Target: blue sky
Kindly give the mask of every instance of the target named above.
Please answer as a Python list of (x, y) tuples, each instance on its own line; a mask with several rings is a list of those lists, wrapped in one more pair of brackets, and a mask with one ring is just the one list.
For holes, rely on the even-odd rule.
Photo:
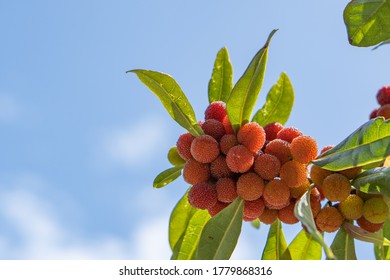
[[(238, 79), (255, 53), (263, 44), (272, 29), (279, 28), (271, 43), (266, 75), (257, 107), (262, 107), (266, 93), (277, 80), (281, 72), (288, 73), (295, 90), (295, 105), (288, 124), (317, 139), (320, 146), (337, 143), (366, 121), (371, 110), (376, 107), (375, 94), (380, 87), (389, 83), (388, 76), (389, 48), (385, 46), (375, 50), (353, 47), (348, 44), (342, 14), (347, 1), (198, 1), (1, 1), (0, 6), (0, 27), (1, 41), (0, 66), (0, 259), (84, 259), (168, 259), (170, 255), (167, 239), (169, 213), (188, 186), (180, 179), (163, 189), (156, 190), (151, 187), (155, 176), (169, 166), (166, 153), (184, 130), (171, 120), (157, 99), (139, 82), (134, 74), (126, 74), (126, 70), (138, 68), (155, 70), (171, 74), (182, 87), (200, 119), (207, 105), (207, 87), (216, 53), (223, 45), (228, 48), (234, 69), (234, 81)], [(256, 231), (246, 224), (233, 258), (260, 259), (267, 229)], [(358, 258), (373, 258), (371, 245), (358, 242), (357, 247)], [(297, 226), (284, 227), (288, 241), (299, 231)]]

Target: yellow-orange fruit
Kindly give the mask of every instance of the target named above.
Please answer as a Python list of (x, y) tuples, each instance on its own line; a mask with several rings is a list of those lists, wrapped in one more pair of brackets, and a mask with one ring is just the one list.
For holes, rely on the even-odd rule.
[(265, 224), (267, 224), (269, 225), (274, 223), (278, 217), (278, 210), (274, 209), (270, 209), (266, 207), (265, 207), (262, 214), (259, 216), (259, 220)]
[(290, 143), (286, 141), (280, 139), (276, 139), (271, 141), (266, 145), (265, 152), (267, 154), (271, 154), (277, 157), (281, 163), (282, 164), (290, 160), (291, 156)]
[(267, 207), (267, 208), (274, 209), (280, 209), (287, 206), (290, 202), (290, 191), (288, 187), (282, 180), (274, 179), (273, 179), (266, 184), (264, 188), (263, 195), (264, 202)]
[(238, 143), (236, 136), (233, 134), (226, 134), (220, 139), (219, 146), (220, 144), (220, 149), (223, 154), (227, 155), (228, 151), (233, 147), (237, 145)]
[(221, 178), (216, 182), (216, 186), (217, 196), (218, 200), (225, 203), (229, 203), (233, 201), (238, 195), (237, 196), (236, 186), (236, 182), (231, 178)]
[(360, 218), (362, 216), (363, 212), (363, 207), (364, 203), (363, 199), (358, 196), (354, 194), (350, 194), (345, 200), (339, 203), (338, 208), (341, 213), (346, 219), (351, 220), (356, 220)]
[(310, 177), (314, 184), (315, 184), (318, 186), (322, 186), (324, 179), (328, 176), (332, 174), (332, 171), (327, 170), (320, 167), (316, 165), (312, 165), (310, 171)]
[(301, 197), (309, 188), (310, 184), (310, 181), (307, 179), (303, 184), (298, 187), (292, 188), (290, 188), (290, 193), (291, 197), (297, 199)]
[(323, 232), (334, 232), (340, 228), (344, 221), (344, 218), (337, 208), (333, 207), (326, 207), (320, 210), (320, 211), (315, 218), (315, 222), (318, 229)]
[(262, 198), (260, 198), (253, 201), (244, 201), (244, 205), (243, 216), (247, 218), (251, 218), (256, 219), (263, 213), (265, 206)]
[(208, 119), (201, 126), (205, 134), (212, 136), (212, 137), (218, 141), (220, 140), (223, 135), (225, 135), (225, 129), (222, 123), (219, 121), (215, 119)]
[(250, 152), (245, 146), (241, 145), (237, 145), (237, 146), (232, 147), (229, 151), (226, 157), (226, 161), (228, 166), (230, 170), (236, 173), (243, 173), (248, 171), (252, 166), (254, 162), (254, 158), (253, 153)]
[(220, 153), (219, 146), (218, 142), (211, 136), (209, 135), (202, 135), (197, 137), (192, 141), (191, 146), (191, 154), (193, 158), (200, 162), (205, 163), (210, 163), (218, 157)]
[(322, 189), (325, 197), (329, 200), (333, 202), (340, 201), (340, 202), (346, 199), (349, 195), (351, 191), (351, 184), (347, 177), (341, 174), (336, 173), (330, 175), (325, 178), (322, 185)]
[(205, 164), (198, 162), (193, 159), (189, 159), (186, 163), (183, 169), (183, 179), (188, 183), (192, 185), (209, 180), (210, 176), (210, 171), (209, 164)]
[(371, 232), (373, 233), (378, 231), (383, 227), (384, 223), (372, 223), (368, 221), (362, 216), (357, 220), (357, 224), (363, 229), (369, 232)]
[(364, 202), (363, 209), (363, 215), (366, 220), (372, 223), (376, 223), (376, 224), (384, 222), (389, 216), (389, 209), (386, 203), (383, 198), (375, 197), (371, 198)]
[(303, 135), (303, 133), (299, 130), (297, 128), (291, 127), (285, 127), (277, 133), (277, 138), (288, 142), (291, 143), (293, 139), (294, 139), (299, 136)]
[(211, 217), (215, 216), (217, 214), (229, 205), (229, 203), (225, 203), (218, 201), (217, 201), (215, 205), (207, 209)]
[(296, 202), (295, 200), (291, 200), (289, 205), (283, 208), (278, 211), (278, 217), (281, 222), (288, 224), (294, 224), (299, 222), (298, 218), (296, 217), (294, 213), (294, 209)]
[(220, 154), (212, 163), (211, 161), (210, 168), (211, 174), (214, 178), (218, 178), (227, 177), (231, 176), (232, 174), (231, 170), (229, 169), (227, 165), (225, 156), (221, 155)]
[(271, 180), (278, 176), (280, 171), (281, 166), (280, 162), (276, 156), (269, 154), (261, 154), (256, 157), (254, 164), (254, 171), (264, 179), (267, 180)]
[(314, 219), (317, 216), (321, 209), (321, 203), (319, 198), (313, 195), (310, 195), (310, 205), (313, 216)]
[(305, 165), (294, 160), (290, 160), (292, 161), (288, 161), (281, 166), (280, 173), (280, 178), (285, 182), (287, 186), (291, 188), (298, 187), (305, 183), (307, 179), (307, 175), (308, 173), (307, 169)]
[(264, 182), (262, 178), (255, 173), (253, 172), (247, 172), (249, 173), (242, 174), (238, 179), (237, 184), (236, 182), (238, 196), (245, 200), (251, 201), (255, 200), (259, 198), (263, 195), (264, 186)]
[(187, 132), (179, 136), (179, 137), (176, 144), (178, 153), (184, 160), (188, 160), (192, 158), (191, 151), (190, 152), (192, 141), (193, 141), (195, 137), (191, 134)]
[(380, 116), (386, 118), (384, 119), (389, 119), (390, 117), (390, 104), (386, 104), (384, 105), (383, 105), (378, 109), (377, 114), (378, 118)]
[(306, 136), (302, 135), (297, 137), (292, 140), (290, 147), (291, 152), (293, 159), (301, 163), (306, 164), (307, 164), (316, 158), (318, 153), (318, 148), (316, 140), (312, 137), (310, 136)]
[(339, 173), (345, 176), (349, 179), (350, 179), (350, 180), (355, 178), (356, 177), (361, 173), (362, 169), (361, 167), (354, 167), (352, 168), (336, 172)]
[(190, 204), (192, 206), (199, 209), (208, 209), (214, 206), (217, 202), (217, 194), (216, 190), (214, 186), (207, 182), (204, 182), (193, 185), (188, 193), (188, 201)]
[(253, 153), (255, 153), (262, 148), (265, 142), (265, 132), (262, 126), (261, 127), (258, 123), (252, 122), (243, 125), (239, 130), (237, 134), (237, 139), (240, 144), (244, 145), (247, 149)]

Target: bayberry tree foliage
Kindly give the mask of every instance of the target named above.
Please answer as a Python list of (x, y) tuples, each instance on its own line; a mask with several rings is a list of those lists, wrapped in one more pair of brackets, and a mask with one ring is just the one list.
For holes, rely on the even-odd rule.
[[(233, 85), (233, 68), (226, 48), (222, 48), (217, 54), (208, 88), (209, 105), (205, 108), (203, 120), (198, 120), (189, 101), (175, 80), (167, 74), (148, 70), (131, 70), (159, 99), (170, 115), (186, 132), (179, 136), (176, 145), (168, 151), (168, 160), (173, 166), (157, 175), (153, 183), (154, 188), (162, 188), (181, 176), (189, 187), (173, 209), (169, 222), (169, 243), (172, 250), (172, 259), (230, 259), (239, 238), (243, 222), (251, 222), (257, 229), (261, 223), (270, 225), (267, 241), (263, 250), (262, 259), (275, 260), (322, 259), (324, 251), (326, 259), (356, 259), (355, 241), (372, 242), (377, 259), (390, 259), (390, 210), (390, 86), (385, 86), (377, 92), (378, 108), (373, 108), (368, 121), (351, 133), (337, 145), (318, 148), (316, 139), (291, 126), (285, 126), (294, 104), (294, 92), (292, 84), (286, 73), (282, 73), (267, 95), (265, 104), (257, 112), (253, 112), (264, 79), (270, 42), (277, 30), (273, 30), (262, 48), (257, 52), (240, 78)], [(359, 0), (350, 2), (343, 13), (351, 45), (368, 46), (383, 44), (390, 38), (390, 1)], [(283, 227), (300, 222), (302, 229), (288, 245), (285, 239)], [(324, 234), (336, 232), (333, 242), (329, 245), (324, 241)]]

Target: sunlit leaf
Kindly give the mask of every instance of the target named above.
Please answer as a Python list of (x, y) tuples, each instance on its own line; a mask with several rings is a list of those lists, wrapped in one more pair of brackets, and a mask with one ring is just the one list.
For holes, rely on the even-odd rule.
[(260, 229), (261, 225), (260, 221), (261, 220), (257, 219), (253, 221), (252, 220), (251, 224), (254, 228), (259, 229)]
[(289, 253), (287, 252), (288, 248), (283, 231), (281, 222), (278, 218), (270, 227), (266, 243), (263, 252), (262, 256), (262, 260), (279, 260), (283, 257), (286, 259), (290, 259)]
[(179, 177), (183, 168), (183, 166), (174, 166), (164, 171), (157, 175), (153, 183), (153, 187), (156, 188), (161, 188), (167, 185)]
[[(390, 260), (390, 248), (389, 246), (385, 246), (382, 244), (375, 243), (374, 246), (374, 250), (376, 259), (379, 260)], [(381, 231), (382, 236), (387, 239), (390, 240), (390, 219), (388, 219), (384, 224), (383, 228)]]
[(386, 238), (383, 235), (380, 231), (374, 233), (370, 232), (367, 231), (361, 228), (349, 223), (344, 223), (343, 227), (350, 236), (361, 241), (362, 241), (381, 244), (386, 246), (390, 246), (390, 241)]
[(292, 260), (320, 260), (322, 257), (322, 246), (312, 235), (308, 233), (303, 229), (302, 229), (289, 245), (287, 249), (288, 255), (283, 257), (283, 259), (288, 259), (289, 255)]
[(222, 101), (226, 103), (230, 96), (233, 85), (233, 69), (229, 57), (228, 51), (226, 48), (222, 48), (218, 53), (215, 61), (211, 79), (210, 79), (208, 87), (208, 92), (209, 102), (211, 103), (215, 101)]
[(390, 167), (380, 167), (372, 169), (363, 172), (352, 181), (353, 186), (361, 191), (365, 193), (378, 194), (382, 194), (390, 196)]
[(338, 260), (354, 260), (358, 259), (356, 257), (354, 240), (345, 230), (342, 226), (338, 231), (330, 247)]

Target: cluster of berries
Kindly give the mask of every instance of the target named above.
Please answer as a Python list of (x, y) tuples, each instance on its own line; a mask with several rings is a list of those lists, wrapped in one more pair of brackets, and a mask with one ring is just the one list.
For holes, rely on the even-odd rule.
[[(361, 173), (361, 167), (356, 167), (341, 171), (335, 172), (323, 169), (313, 164), (310, 171), (310, 177), (320, 194), (320, 200), (328, 199), (328, 201), (323, 208), (317, 211), (313, 211), (313, 215), (318, 229), (324, 232), (335, 232), (346, 221), (355, 222), (363, 229), (370, 232), (375, 232), (381, 229), (389, 215), (389, 209), (382, 195), (362, 193), (351, 185), (351, 181)], [(320, 153), (324, 152), (333, 147), (328, 145)]]
[(370, 119), (372, 119), (380, 116), (385, 118), (386, 119), (390, 119), (390, 86), (383, 86), (378, 92), (376, 96), (377, 102), (379, 103), (380, 107), (376, 108), (372, 111), (370, 115)]
[[(184, 180), (192, 186), (188, 194), (188, 201), (194, 208), (207, 209), (211, 216), (215, 215), (239, 196), (244, 200), (244, 211), (243, 218), (246, 222), (258, 219), (264, 223), (271, 224), (278, 218), (283, 222), (289, 224), (297, 223), (298, 219), (294, 215), (294, 206), (296, 201), (308, 190), (310, 183), (308, 179), (308, 164), (317, 157), (318, 151), (317, 144), (314, 138), (305, 135), (297, 129), (292, 127), (285, 127), (278, 123), (271, 123), (263, 127), (254, 122), (245, 123), (235, 134), (227, 115), (225, 103), (217, 101), (210, 104), (205, 111), (205, 121), (200, 123), (205, 134), (195, 137), (189, 133), (182, 134), (177, 141), (177, 152), (185, 162), (183, 173)], [(312, 202), (312, 207), (322, 208), (319, 199)]]

